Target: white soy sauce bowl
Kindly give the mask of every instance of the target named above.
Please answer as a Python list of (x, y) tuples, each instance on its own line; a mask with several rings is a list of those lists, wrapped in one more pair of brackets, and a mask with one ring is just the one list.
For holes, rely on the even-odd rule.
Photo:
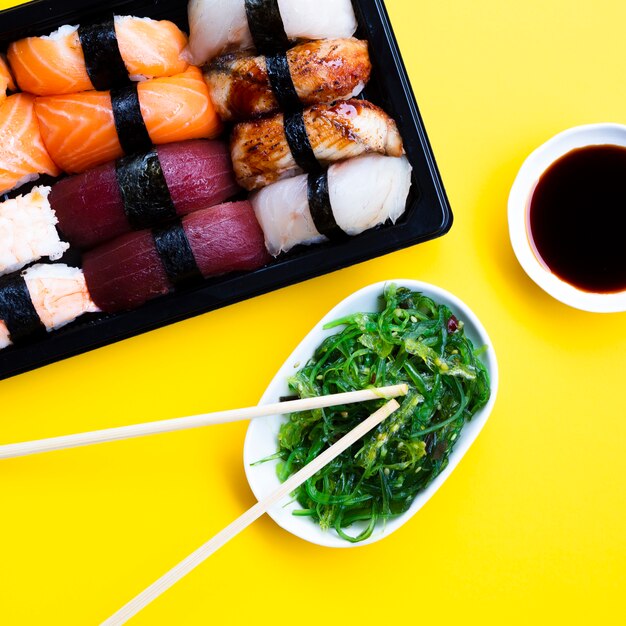
[(573, 150), (596, 145), (610, 145), (626, 147), (626, 125), (605, 123), (574, 127), (557, 135), (538, 148), (526, 159), (519, 172), (510, 193), (508, 205), (508, 218), (510, 239), (516, 256), (523, 269), (534, 282), (551, 296), (563, 303), (577, 309), (597, 313), (609, 313), (626, 311), (626, 291), (615, 293), (594, 293), (582, 290), (562, 280), (547, 267), (534, 248), (529, 222), (530, 204), (536, 187), (543, 174), (558, 160)]
[[(371, 544), (388, 536), (412, 518), (440, 488), (474, 442), (487, 420), (495, 404), (498, 388), (498, 366), (493, 345), (484, 327), (468, 306), (447, 291), (429, 284), (412, 280), (392, 280), (371, 285), (353, 294), (341, 302), (326, 315), (301, 342), (277, 373), (261, 399), (260, 404), (278, 402), (281, 397), (291, 393), (286, 380), (312, 357), (316, 349), (326, 337), (336, 334), (340, 329), (323, 330), (324, 324), (357, 312), (372, 312), (380, 310), (380, 297), (389, 283), (421, 292), (438, 303), (447, 305), (458, 319), (464, 321), (466, 334), (476, 347), (487, 346), (487, 350), (481, 358), (487, 369), (491, 380), (491, 396), (486, 406), (475, 414), (472, 420), (465, 425), (450, 456), (448, 466), (425, 490), (418, 494), (407, 512), (391, 520), (379, 523), (371, 536), (367, 540), (354, 544), (340, 538), (334, 530), (322, 531), (318, 525), (309, 518), (292, 515), (293, 511), (300, 508), (297, 502), (289, 499), (270, 510), (269, 514), (278, 525), (289, 532), (305, 540), (318, 545), (336, 548), (348, 548)], [(278, 446), (278, 434), (281, 424), (288, 420), (283, 416), (272, 416), (253, 420), (248, 429), (244, 447), (244, 465), (247, 479), (254, 494), (259, 501), (281, 486), (276, 472), (277, 460), (257, 465), (253, 464), (274, 454)], [(365, 528), (365, 523), (356, 523), (348, 529), (349, 534), (356, 536)]]

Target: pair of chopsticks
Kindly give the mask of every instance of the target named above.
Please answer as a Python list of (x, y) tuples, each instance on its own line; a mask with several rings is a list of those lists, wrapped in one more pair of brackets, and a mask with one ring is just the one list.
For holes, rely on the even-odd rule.
[(408, 388), (405, 384), (389, 387), (310, 398), (242, 409), (97, 431), (29, 442), (0, 446), (0, 459), (4, 459), (137, 437), (146, 435), (177, 431), (208, 425), (323, 408), (379, 399), (391, 400), (294, 475), (268, 496), (255, 505), (151, 585), (104, 622), (101, 626), (117, 626), (125, 623), (264, 514), (366, 434), (380, 424), (400, 406), (394, 398), (408, 394)]

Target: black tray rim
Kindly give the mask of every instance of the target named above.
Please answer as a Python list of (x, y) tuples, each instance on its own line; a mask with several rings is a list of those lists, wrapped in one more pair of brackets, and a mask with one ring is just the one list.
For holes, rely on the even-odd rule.
[[(227, 276), (209, 280), (196, 289), (159, 298), (134, 311), (110, 316), (88, 316), (65, 328), (51, 333), (43, 340), (36, 343), (10, 347), (0, 352), (0, 380), (16, 375), (239, 302), (440, 237), (447, 233), (453, 225), (453, 215), (427, 133), (395, 35), (383, 0), (352, 0), (362, 28), (365, 26), (374, 63), (386, 69), (377, 75), (395, 110), (409, 158), (415, 169), (417, 160), (428, 176), (416, 182), (421, 194), (410, 199), (409, 216), (397, 224), (365, 233), (340, 246), (340, 254), (335, 258), (329, 252), (333, 245), (327, 244), (299, 250), (294, 254), (254, 272)], [(0, 42), (15, 39), (12, 33), (51, 31), (61, 23), (76, 23), (72, 19), (78, 10), (88, 15), (102, 13), (104, 9), (100, 0), (35, 0), (0, 12)], [(439, 214), (437, 222), (428, 225), (427, 231), (411, 228), (416, 214), (426, 203), (436, 204)], [(157, 9), (167, 4), (167, 0), (153, 0), (141, 3), (130, 0), (114, 0), (106, 5), (107, 12), (134, 4), (152, 5)], [(410, 132), (411, 141), (407, 141), (407, 128)]]

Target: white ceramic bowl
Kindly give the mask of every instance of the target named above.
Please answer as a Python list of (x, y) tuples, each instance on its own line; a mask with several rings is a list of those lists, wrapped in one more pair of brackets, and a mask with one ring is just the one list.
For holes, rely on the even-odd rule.
[[(414, 501), (406, 513), (377, 527), (369, 539), (357, 544), (352, 544), (338, 537), (334, 531), (323, 531), (310, 518), (294, 516), (292, 512), (300, 505), (289, 500), (271, 510), (269, 514), (279, 526), (305, 540), (323, 546), (344, 548), (369, 544), (388, 536), (409, 520), (429, 500), (445, 481), (470, 447), (483, 427), (495, 403), (498, 387), (498, 369), (494, 347), (483, 326), (467, 305), (443, 289), (424, 283), (412, 280), (395, 280), (374, 284), (356, 292), (341, 302), (326, 315), (303, 340), (279, 370), (261, 399), (260, 404), (278, 402), (281, 396), (290, 395), (287, 379), (311, 358), (315, 350), (327, 336), (337, 333), (341, 329), (324, 330), (323, 326), (329, 322), (353, 313), (380, 310), (379, 296), (383, 293), (386, 284), (393, 283), (423, 293), (439, 303), (446, 304), (458, 318), (464, 322), (466, 334), (477, 347), (485, 344), (488, 348), (483, 358), (491, 379), (492, 393), (488, 403), (464, 428), (450, 457), (448, 466)], [(256, 419), (249, 425), (244, 447), (244, 465), (248, 481), (257, 499), (261, 500), (281, 485), (276, 474), (276, 462), (268, 462), (260, 465), (252, 466), (255, 462), (273, 455), (277, 450), (277, 437), (280, 426), (286, 418), (278, 416)], [(356, 535), (358, 527), (356, 523), (350, 532)]]
[(511, 242), (516, 255), (522, 267), (532, 280), (554, 298), (572, 307), (591, 312), (605, 313), (626, 311), (626, 291), (613, 294), (590, 293), (579, 289), (562, 280), (551, 271), (535, 252), (529, 229), (529, 214), (530, 202), (537, 184), (543, 173), (556, 161), (573, 150), (593, 145), (614, 145), (626, 147), (626, 126), (617, 124), (594, 124), (572, 128), (557, 135), (533, 152), (523, 164), (510, 192), (508, 207), (508, 217)]

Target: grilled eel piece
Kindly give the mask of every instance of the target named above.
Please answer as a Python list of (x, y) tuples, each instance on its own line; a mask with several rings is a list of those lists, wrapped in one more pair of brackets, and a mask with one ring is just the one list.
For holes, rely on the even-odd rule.
[[(404, 154), (402, 140), (395, 121), (376, 105), (364, 100), (349, 100), (331, 105), (316, 105), (305, 110), (303, 114), (306, 131), (315, 156), (322, 166), (369, 153), (398, 157)], [(261, 188), (279, 180), (300, 174), (304, 171), (298, 166), (290, 149), (285, 132), (283, 113), (268, 118), (238, 124), (234, 127), (231, 139), (231, 154), (238, 183), (249, 191)]]
[[(338, 100), (345, 100), (359, 95), (369, 80), (372, 68), (368, 51), (368, 42), (353, 38), (306, 42), (291, 49), (286, 54), (290, 72), (297, 95), (304, 106), (331, 103)], [(242, 121), (276, 112), (281, 108), (270, 83), (265, 56), (253, 56), (245, 52), (235, 52), (215, 59), (205, 70), (205, 76), (212, 99), (221, 118), (226, 121)]]

